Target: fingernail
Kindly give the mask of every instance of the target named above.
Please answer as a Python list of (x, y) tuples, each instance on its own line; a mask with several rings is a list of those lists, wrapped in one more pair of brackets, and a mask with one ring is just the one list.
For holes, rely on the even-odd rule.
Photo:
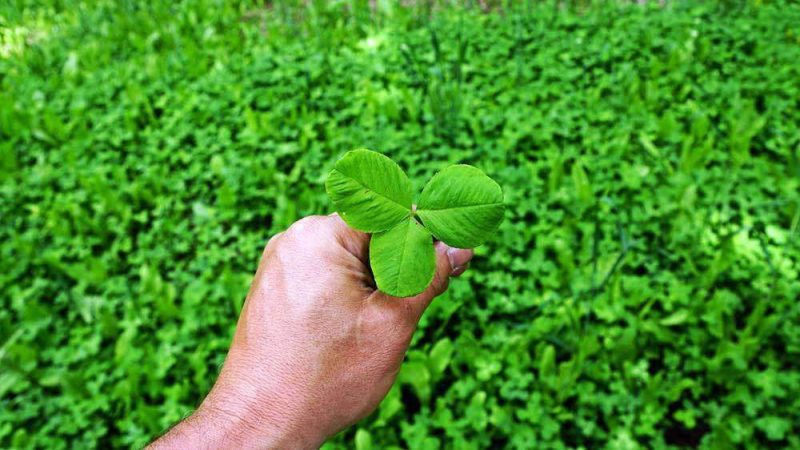
[(452, 270), (451, 276), (456, 277), (458, 277), (464, 273), (469, 267), (469, 263), (465, 264), (467, 265), (454, 267)]
[(473, 251), (470, 249), (460, 249), (449, 247), (446, 252), (449, 260), (453, 275), (459, 275), (465, 271), (469, 262), (473, 256)]

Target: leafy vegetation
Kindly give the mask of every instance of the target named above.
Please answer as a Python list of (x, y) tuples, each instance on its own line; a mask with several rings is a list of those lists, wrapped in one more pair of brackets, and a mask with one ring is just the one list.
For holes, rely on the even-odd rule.
[[(326, 191), (343, 219), (352, 227), (373, 234), (370, 241), (370, 265), (378, 288), (385, 293), (398, 297), (409, 297), (421, 293), (433, 279), (436, 267), (432, 236), (456, 248), (472, 248), (489, 239), (501, 222), (504, 209), (502, 191), (499, 185), (477, 168), (466, 165), (453, 165), (436, 174), (424, 187), (416, 210), (412, 204), (413, 192), (409, 179), (399, 166), (386, 156), (366, 149), (358, 149), (346, 153), (336, 164), (326, 180)], [(419, 223), (415, 217), (419, 217), (423, 223)]]
[(395, 387), (375, 414), (331, 441), (328, 448), (720, 448), (800, 448), (800, 127), (800, 7), (793, 1), (623, 3), (551, 2), (475, 7), (359, 1), (244, 3), (203, 0), (164, 2), (3, 1), (0, 16), (0, 448), (100, 448), (140, 446), (191, 411), (209, 389), (222, 362), (253, 271), (266, 240), (303, 215), (332, 212), (322, 184), (341, 153), (356, 147), (378, 148), (406, 168), (414, 190), (443, 167), (458, 161), (479, 166), (501, 184), (508, 206), (504, 220), (489, 244), (478, 248), (472, 267), (425, 314)]

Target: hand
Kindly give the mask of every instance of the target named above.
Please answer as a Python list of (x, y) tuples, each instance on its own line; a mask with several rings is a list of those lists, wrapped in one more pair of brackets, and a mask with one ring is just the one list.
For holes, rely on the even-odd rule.
[(440, 242), (436, 243), (437, 270), (433, 282), (422, 294), (412, 298), (393, 298), (376, 290), (368, 265), (369, 236), (351, 229), (336, 214), (304, 218), (270, 240), (264, 251), (240, 317), (230, 350), (216, 384), (197, 411), (153, 444), (152, 448), (317, 448), (329, 437), (366, 416), (376, 408), (394, 382), (419, 319), (431, 300), (446, 290), (449, 277), (462, 274), (472, 256), (472, 250), (452, 249)]

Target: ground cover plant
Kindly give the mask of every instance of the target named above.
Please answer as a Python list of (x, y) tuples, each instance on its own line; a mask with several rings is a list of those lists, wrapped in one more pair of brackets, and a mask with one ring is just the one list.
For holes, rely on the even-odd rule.
[(421, 293), (433, 279), (435, 271), (435, 254), (432, 243), (433, 236), (455, 248), (474, 248), (490, 238), (501, 222), (504, 209), (502, 191), (499, 185), (477, 168), (467, 165), (453, 165), (436, 174), (423, 188), (418, 205), (412, 205), (413, 193), (410, 180), (398, 165), (385, 155), (364, 148), (348, 152), (338, 160), (326, 181), (326, 190), (343, 220), (353, 228), (372, 234), (369, 249), (370, 266), (377, 286), (383, 292), (398, 297), (409, 297)]
[(215, 1), (137, 2), (68, 0), (0, 3), (0, 448), (107, 448), (140, 446), (193, 409), (212, 384), (222, 362), (253, 271), (267, 239), (304, 215), (333, 212), (323, 184), (341, 154), (357, 147), (376, 148), (405, 168), (415, 193), (441, 168), (461, 162), (479, 167), (503, 187), (505, 219), (466, 272), (426, 311), (395, 386), (375, 414), (333, 439), (327, 448), (800, 448), (800, 203), (800, 7), (794, 2), (465, 2), (459, 5), (425, 2), (229, 2)]

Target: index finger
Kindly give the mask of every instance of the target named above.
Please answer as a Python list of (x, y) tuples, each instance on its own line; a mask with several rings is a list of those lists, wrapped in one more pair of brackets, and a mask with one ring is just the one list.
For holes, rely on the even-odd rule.
[(370, 236), (352, 228), (335, 212), (328, 216), (331, 220), (333, 224), (333, 228), (338, 242), (344, 249), (356, 257), (369, 267), (369, 246)]

